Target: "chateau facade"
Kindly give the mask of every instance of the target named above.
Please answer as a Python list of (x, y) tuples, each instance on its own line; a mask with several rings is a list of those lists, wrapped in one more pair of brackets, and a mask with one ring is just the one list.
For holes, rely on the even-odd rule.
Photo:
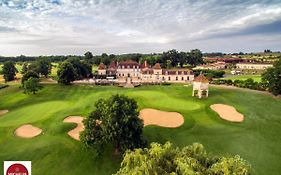
[(128, 61), (121, 61), (120, 63), (116, 63), (112, 62), (107, 68), (102, 62), (99, 66), (98, 71), (98, 75), (114, 76), (120, 83), (124, 82), (125, 83), (129, 77), (132, 82), (138, 83), (169, 82), (191, 82), (194, 80), (194, 76), (192, 70), (188, 69), (162, 69), (159, 63), (157, 63), (153, 66), (150, 66), (146, 61), (142, 64), (140, 64), (136, 62), (131, 60), (126, 60)]

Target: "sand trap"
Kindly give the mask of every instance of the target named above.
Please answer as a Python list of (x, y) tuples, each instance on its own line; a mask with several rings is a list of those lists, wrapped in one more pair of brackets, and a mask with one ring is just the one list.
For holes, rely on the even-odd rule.
[(211, 109), (218, 113), (221, 118), (227, 120), (227, 121), (236, 122), (242, 122), (244, 120), (244, 116), (241, 113), (237, 112), (235, 108), (231, 106), (222, 104), (214, 104), (210, 106)]
[(66, 118), (62, 121), (68, 123), (76, 123), (77, 125), (77, 127), (70, 131), (68, 133), (69, 136), (77, 140), (80, 140), (80, 132), (84, 130), (84, 126), (82, 122), (84, 118), (80, 116), (70, 116)]
[(0, 110), (0, 116), (5, 114), (9, 112), (8, 110)]
[(174, 112), (167, 112), (159, 110), (147, 108), (148, 109), (142, 109), (140, 112), (140, 118), (143, 119), (144, 123), (144, 126), (151, 125), (157, 125), (162, 127), (166, 127), (173, 128), (181, 126), (184, 122), (184, 118), (183, 117), (180, 113)]
[(15, 131), (15, 135), (19, 137), (28, 138), (32, 138), (39, 135), (40, 133), (41, 135), (42, 129), (32, 126), (34, 125), (27, 124), (25, 125), (23, 125), (16, 129)]

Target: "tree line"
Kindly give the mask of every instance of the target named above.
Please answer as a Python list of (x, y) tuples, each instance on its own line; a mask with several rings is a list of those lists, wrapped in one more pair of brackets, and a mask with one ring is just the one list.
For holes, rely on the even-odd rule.
[(174, 49), (162, 53), (140, 54), (141, 53), (123, 54), (119, 55), (103, 53), (100, 55), (93, 55), (90, 51), (86, 52), (83, 56), (67, 55), (69, 56), (44, 56), (34, 57), (26, 56), (22, 55), (17, 57), (0, 57), (0, 62), (10, 61), (19, 62), (34, 61), (38, 59), (42, 59), (46, 60), (50, 62), (62, 62), (68, 59), (73, 58), (77, 58), (81, 60), (84, 60), (92, 64), (98, 65), (103, 62), (105, 65), (109, 65), (113, 61), (121, 61), (129, 59), (142, 63), (147, 60), (149, 64), (153, 65), (156, 63), (161, 63), (161, 66), (165, 68), (176, 67), (182, 67), (186, 64), (192, 65), (192, 66), (203, 63), (202, 55), (203, 56), (201, 51), (197, 49), (194, 49), (188, 52), (180, 52)]

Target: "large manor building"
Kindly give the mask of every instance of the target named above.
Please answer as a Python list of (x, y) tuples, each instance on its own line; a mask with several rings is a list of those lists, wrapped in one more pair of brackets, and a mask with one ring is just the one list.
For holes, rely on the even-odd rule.
[(116, 77), (119, 83), (126, 82), (129, 78), (131, 82), (138, 83), (148, 83), (169, 82), (192, 82), (194, 79), (194, 75), (191, 69), (162, 69), (159, 63), (157, 63), (153, 66), (150, 66), (146, 61), (142, 64), (140, 64), (136, 62), (131, 60), (127, 60), (127, 61), (116, 62), (112, 62), (107, 68), (102, 62), (99, 66), (98, 71), (98, 75), (105, 75), (108, 77)]

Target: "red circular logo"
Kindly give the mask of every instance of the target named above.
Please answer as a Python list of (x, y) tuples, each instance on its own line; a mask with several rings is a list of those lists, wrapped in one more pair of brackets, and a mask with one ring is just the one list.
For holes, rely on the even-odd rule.
[(6, 175), (29, 175), (27, 168), (23, 165), (21, 164), (16, 163), (16, 164), (11, 165), (7, 170)]

